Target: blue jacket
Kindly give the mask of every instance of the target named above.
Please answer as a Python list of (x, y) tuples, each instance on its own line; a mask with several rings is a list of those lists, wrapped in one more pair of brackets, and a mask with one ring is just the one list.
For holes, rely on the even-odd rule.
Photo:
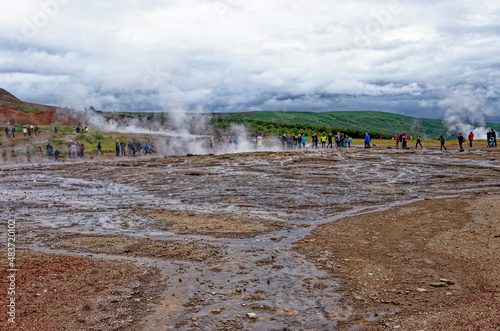
[(367, 134), (365, 137), (365, 142), (370, 142), (371, 140), (370, 136)]

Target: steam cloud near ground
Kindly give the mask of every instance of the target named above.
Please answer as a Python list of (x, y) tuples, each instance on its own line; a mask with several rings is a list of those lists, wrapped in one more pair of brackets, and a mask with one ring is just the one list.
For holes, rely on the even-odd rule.
[[(251, 140), (254, 133), (249, 132), (244, 125), (232, 124), (229, 129), (223, 130), (212, 127), (210, 123), (211, 114), (178, 112), (174, 113), (160, 113), (153, 115), (153, 119), (141, 119), (116, 116), (112, 113), (102, 113), (91, 110), (71, 110), (69, 114), (91, 130), (97, 130), (105, 132), (117, 132), (125, 134), (134, 134), (155, 135), (154, 142), (159, 153), (170, 155), (220, 153), (234, 153), (256, 151), (255, 145)], [(259, 150), (266, 151), (279, 150), (279, 144), (276, 140), (270, 145), (268, 141), (265, 146), (260, 146)], [(218, 140), (221, 136), (228, 139), (232, 138), (236, 140), (237, 144), (219, 144)], [(210, 149), (210, 141), (213, 137), (213, 147)], [(146, 141), (140, 141), (143, 145)]]
[(486, 135), (489, 130), (486, 126), (485, 116), (492, 116), (495, 112), (495, 106), (488, 101), (497, 96), (493, 91), (486, 89), (479, 89), (468, 86), (462, 86), (451, 90), (446, 93), (449, 95), (438, 104), (445, 109), (445, 114), (443, 122), (447, 129), (447, 134), (452, 134), (460, 132), (466, 137), (470, 132), (474, 133), (476, 139), (486, 139)]

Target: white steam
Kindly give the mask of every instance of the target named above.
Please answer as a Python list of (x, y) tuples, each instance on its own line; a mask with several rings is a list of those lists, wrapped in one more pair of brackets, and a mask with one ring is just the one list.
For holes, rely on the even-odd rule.
[(474, 88), (470, 86), (463, 86), (458, 88), (448, 91), (448, 97), (438, 103), (445, 111), (443, 123), (446, 127), (449, 135), (461, 132), (466, 137), (472, 131), (477, 139), (486, 139), (487, 130), (485, 118), (494, 114), (495, 108), (489, 100), (498, 97), (496, 93), (491, 90), (482, 88)]
[[(125, 117), (112, 113), (103, 113), (90, 110), (71, 110), (68, 116), (78, 120), (83, 127), (87, 126), (91, 132), (97, 130), (105, 132), (115, 132), (133, 135), (130, 140), (139, 135), (154, 136), (152, 143), (156, 146), (158, 153), (166, 155), (201, 154), (214, 153), (233, 153), (248, 152), (258, 150), (264, 151), (279, 150), (279, 145), (276, 139), (271, 138), (265, 139), (264, 145), (257, 148), (256, 144), (252, 142), (253, 135), (249, 133), (245, 126), (233, 124), (226, 130), (212, 127), (210, 123), (211, 115), (204, 113), (193, 113), (181, 112), (146, 114), (142, 119)], [(68, 110), (63, 110), (59, 115), (67, 114)], [(139, 139), (144, 147), (145, 139)]]

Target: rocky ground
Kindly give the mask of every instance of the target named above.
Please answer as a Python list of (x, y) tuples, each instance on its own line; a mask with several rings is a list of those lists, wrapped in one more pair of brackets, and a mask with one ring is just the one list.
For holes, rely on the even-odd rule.
[(378, 329), (431, 330), (500, 330), (500, 237), (500, 224), (498, 217), (500, 210), (500, 195), (484, 195), (471, 199), (428, 199), (378, 212), (351, 217), (319, 226), (307, 237), (299, 241), (296, 249), (338, 278), (346, 280), (346, 285), (353, 298), (353, 304), (358, 312), (374, 311), (383, 317), (371, 326)]
[[(132, 330), (142, 330), (142, 320), (158, 302), (161, 286), (158, 269), (135, 266), (127, 263), (105, 261), (84, 257), (37, 253), (29, 251), (18, 251), (16, 258), (17, 273), (16, 282), (17, 287), (15, 324), (8, 322), (5, 309), (1, 313), (0, 329), (5, 330)], [(3, 268), (0, 272), (1, 278), (1, 302), (7, 302), (7, 269)]]
[[(0, 175), (3, 189), (0, 193), (2, 227), (8, 219), (16, 219), (21, 249), (19, 256), (19, 320), (28, 331), (45, 324), (50, 329), (130, 329), (161, 330), (168, 328), (233, 330), (332, 329), (366, 329), (443, 330), (498, 329), (500, 229), (497, 216), (500, 206), (499, 154), (497, 150), (477, 149), (462, 153), (432, 149), (413, 151), (354, 148), (350, 150), (263, 152), (232, 154), (100, 159), (54, 162), (1, 164)], [(2, 288), (1, 299), (6, 300), (6, 291)]]

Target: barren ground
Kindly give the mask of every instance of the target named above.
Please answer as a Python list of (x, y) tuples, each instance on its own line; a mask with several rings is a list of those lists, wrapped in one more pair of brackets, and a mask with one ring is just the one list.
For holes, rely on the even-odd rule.
[[(27, 330), (47, 324), (53, 329), (131, 329), (162, 330), (167, 328), (232, 330), (333, 329), (476, 329), (495, 330), (499, 328), (499, 262), (500, 234), (499, 221), (500, 166), (498, 150), (476, 149), (462, 153), (429, 149), (422, 151), (353, 148), (349, 150), (266, 152), (168, 157), (112, 158), (79, 161), (3, 164), (0, 168), (1, 225), (5, 228), (7, 219), (16, 219), (18, 238), (20, 242), (18, 265), (18, 320)], [(6, 291), (1, 289), (1, 300), (7, 300)], [(249, 319), (246, 313), (256, 313), (256, 319)], [(122, 295), (116, 303), (112, 297)]]

